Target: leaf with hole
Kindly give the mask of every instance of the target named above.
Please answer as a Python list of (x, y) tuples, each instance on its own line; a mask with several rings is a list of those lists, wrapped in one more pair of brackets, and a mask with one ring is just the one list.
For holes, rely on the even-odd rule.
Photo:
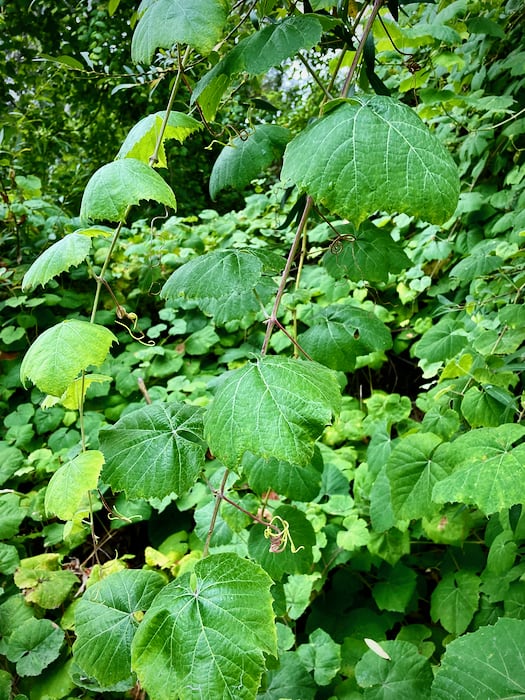
[(174, 493), (180, 496), (191, 487), (204, 466), (206, 448), (202, 435), (202, 408), (178, 403), (165, 404), (151, 404), (125, 415), (113, 426), (101, 430), (99, 436), (101, 448), (106, 460), (102, 475), (105, 482), (111, 485), (113, 491), (125, 491), (128, 498), (162, 498)]
[(76, 231), (67, 235), (44, 251), (29, 268), (25, 274), (22, 283), (22, 289), (26, 291), (34, 288), (40, 284), (44, 286), (49, 280), (72, 267), (78, 265), (85, 260), (89, 253), (91, 246), (91, 238)]
[(321, 361), (331, 369), (343, 371), (352, 371), (355, 367), (357, 358), (378, 351), (384, 351), (392, 346), (391, 334), (387, 326), (372, 313), (347, 303), (342, 303), (320, 308), (315, 310), (310, 328), (299, 335), (298, 341), (302, 348), (315, 360)]
[(111, 686), (128, 681), (130, 687), (136, 682), (131, 670), (131, 644), (141, 619), (165, 584), (165, 578), (158, 572), (145, 570), (129, 570), (125, 569), (106, 577), (89, 587), (75, 609), (75, 626), (76, 640), (73, 646), (74, 661), (89, 675), (93, 677), (103, 687)]
[(104, 461), (104, 456), (99, 450), (88, 450), (78, 455), (73, 459), (62, 466), (52, 475), (45, 492), (45, 506), (47, 514), (53, 514), (64, 520), (72, 520), (87, 492), (97, 487), (99, 477)]
[(106, 220), (116, 222), (123, 222), (130, 207), (136, 205), (145, 200), (151, 200), (176, 210), (177, 205), (175, 196), (171, 188), (155, 170), (148, 165), (134, 158), (123, 158), (104, 165), (92, 175), (84, 191), (81, 204), (80, 215), (83, 220)]
[(247, 450), (268, 460), (271, 457), (304, 466), (309, 463), (313, 454), (315, 441), (330, 422), (340, 406), (340, 391), (335, 375), (327, 368), (317, 363), (278, 357), (261, 357), (239, 369), (228, 372), (224, 377), (215, 397), (205, 415), (205, 435), (212, 453), (227, 465), (233, 467), (237, 465)]
[(293, 183), (331, 211), (350, 220), (357, 226), (376, 211), (401, 212), (421, 218), (432, 223), (443, 223), (455, 212), (459, 194), (459, 180), (457, 168), (449, 153), (412, 109), (388, 97), (376, 96), (349, 100), (337, 106), (294, 138), (287, 146), (281, 177), (285, 184)]
[(92, 365), (98, 366), (104, 362), (111, 346), (117, 339), (113, 333), (105, 327), (84, 321), (75, 319), (64, 321), (44, 331), (27, 351), (20, 368), (20, 378), (24, 385), (29, 380), (43, 392), (60, 398), (72, 382), (76, 379), (80, 372)]
[[(117, 155), (117, 159), (126, 158), (134, 158), (147, 164), (155, 149), (165, 115), (164, 110), (145, 117), (132, 127), (125, 139)], [(181, 143), (190, 135), (203, 127), (202, 123), (198, 121), (189, 115), (179, 112), (170, 112), (159, 150), (157, 163), (152, 164), (156, 167), (167, 167), (166, 155), (164, 145), (164, 140), (175, 139)]]
[(208, 54), (221, 39), (228, 12), (228, 4), (222, 0), (167, 0), (156, 0), (156, 2), (147, 3), (133, 34), (131, 46), (131, 56), (134, 63), (150, 64), (157, 49), (170, 49), (176, 44), (185, 44), (195, 49), (204, 55)]
[(210, 177), (209, 188), (210, 194), (213, 200), (221, 190), (229, 187), (241, 190), (273, 163), (281, 157), (287, 144), (291, 137), (289, 130), (281, 126), (261, 124), (248, 131), (245, 135), (236, 137), (224, 147), (214, 164)]
[(277, 655), (276, 636), (270, 591), (271, 579), (259, 566), (232, 553), (213, 554), (196, 564), (193, 574), (186, 573), (170, 583), (161, 591), (146, 614), (135, 636), (132, 646), (132, 665), (142, 685), (153, 700), (190, 700), (198, 695), (210, 698), (234, 697), (239, 700), (253, 699), (257, 692), (264, 667), (264, 654)]

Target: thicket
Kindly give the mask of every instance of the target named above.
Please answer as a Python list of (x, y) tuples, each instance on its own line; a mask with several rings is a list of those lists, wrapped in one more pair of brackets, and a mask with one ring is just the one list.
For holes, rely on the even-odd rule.
[(17, 14), (19, 2), (1, 5), (5, 110), (1, 143), (0, 402), (5, 430), (0, 445), (0, 697), (35, 700), (71, 698), (399, 698), (500, 698), (525, 696), (525, 584), (523, 492), (525, 488), (523, 250), (525, 216), (523, 7), (519, 0), (406, 4), (399, 2), (144, 0), (139, 7), (113, 0), (84, 6), (52, 4)]

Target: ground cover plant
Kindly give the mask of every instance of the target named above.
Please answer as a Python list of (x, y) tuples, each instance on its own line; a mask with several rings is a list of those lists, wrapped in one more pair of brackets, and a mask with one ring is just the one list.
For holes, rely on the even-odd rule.
[[(113, 0), (67, 18), (70, 36), (66, 54), (33, 37), (15, 41), (16, 51), (43, 59), (43, 72), (12, 92), (2, 140), (0, 395), (4, 430), (0, 446), (0, 693), (5, 698), (267, 698), (404, 698), (500, 698), (525, 696), (524, 468), (523, 317), (525, 207), (523, 147), (524, 50), (521, 2), (490, 0), (408, 4), (397, 2), (145, 0), (137, 7)], [(57, 139), (15, 105), (53, 99), (47, 71), (55, 71), (66, 123), (79, 128), (79, 107), (67, 100), (103, 84), (108, 97), (86, 131), (98, 154), (123, 135), (103, 162), (75, 166), (70, 190), (65, 165), (86, 148), (64, 130)], [(130, 124), (122, 94), (130, 97), (145, 112)], [(40, 147), (31, 173), (31, 128), (38, 124)]]

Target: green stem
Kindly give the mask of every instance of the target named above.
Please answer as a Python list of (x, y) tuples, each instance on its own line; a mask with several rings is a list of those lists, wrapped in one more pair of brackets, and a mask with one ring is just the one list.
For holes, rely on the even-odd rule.
[(100, 298), (101, 289), (103, 285), (103, 279), (120, 234), (122, 228), (131, 208), (132, 207), (128, 207), (125, 212), (122, 220), (118, 224), (117, 228), (116, 228), (102, 267), (99, 275), (95, 277), (97, 286), (90, 319), (90, 323), (95, 323), (95, 317)]
[(208, 556), (210, 544), (212, 538), (221, 502), (224, 497), (224, 491), (230, 471), (226, 469), (218, 491), (213, 491), (216, 499), (205, 543), (203, 551), (203, 557)]

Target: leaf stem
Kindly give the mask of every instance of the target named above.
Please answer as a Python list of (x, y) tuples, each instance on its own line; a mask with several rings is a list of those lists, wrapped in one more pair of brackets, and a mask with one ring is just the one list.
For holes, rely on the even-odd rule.
[(203, 558), (207, 556), (209, 552), (210, 543), (212, 538), (222, 498), (224, 500), (224, 492), (229, 474), (230, 474), (230, 470), (226, 468), (219, 490), (213, 492), (216, 498), (212, 515), (203, 551)]
[(363, 52), (366, 41), (371, 31), (373, 23), (380, 9), (383, 4), (384, 0), (375, 0), (372, 9), (371, 13), (364, 28), (362, 37), (359, 43), (351, 65), (343, 87), (341, 93), (341, 97), (345, 97), (347, 96), (359, 61)]
[(262, 356), (266, 354), (273, 330), (277, 322), (277, 314), (280, 306), (281, 300), (285, 290), (290, 272), (300, 243), (306, 226), (309, 215), (313, 205), (313, 199), (308, 195), (292, 245), (290, 249), (286, 264), (281, 276), (279, 287), (276, 295), (270, 317), (266, 321), (267, 327), (261, 351)]
[(128, 207), (121, 221), (119, 222), (115, 231), (99, 275), (95, 276), (97, 286), (94, 299), (90, 320), (92, 324), (95, 322), (95, 317), (99, 302), (101, 290), (103, 283), (104, 275), (109, 265), (110, 260), (121, 232), (122, 228), (131, 208), (132, 207)]

